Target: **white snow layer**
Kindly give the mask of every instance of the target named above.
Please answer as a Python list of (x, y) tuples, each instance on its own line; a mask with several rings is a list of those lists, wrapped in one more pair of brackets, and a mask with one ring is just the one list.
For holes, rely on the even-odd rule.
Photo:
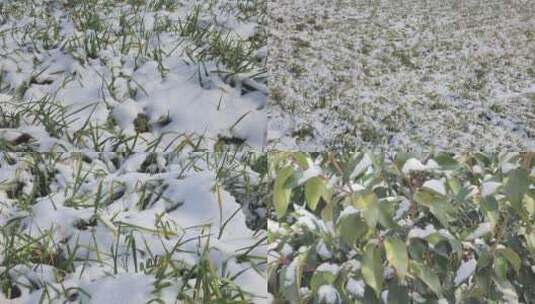
[(434, 180), (429, 180), (425, 182), (422, 186), (422, 187), (433, 191), (441, 195), (446, 195), (446, 190), (445, 186), (444, 181), (440, 180), (432, 179)]
[(353, 296), (358, 297), (363, 297), (364, 295), (365, 289), (365, 285), (363, 281), (361, 280), (356, 280), (352, 278), (351, 278), (347, 281), (346, 288)]
[(432, 224), (429, 224), (423, 229), (419, 227), (415, 227), (410, 230), (408, 236), (408, 238), (420, 238), (424, 239), (431, 234), (436, 232), (436, 230)]
[(475, 272), (477, 264), (477, 261), (473, 257), (468, 260), (462, 262), (458, 270), (457, 270), (454, 282), (455, 286), (460, 284), (467, 279)]
[(337, 290), (331, 285), (322, 285), (318, 290), (318, 296), (320, 303), (327, 304), (334, 304), (339, 302), (340, 300), (340, 296)]
[(481, 237), (491, 232), (492, 231), (492, 227), (491, 223), (487, 222), (485, 222), (479, 224), (475, 231), (474, 231), (469, 235), (468, 235), (466, 239), (469, 240), (473, 240)]

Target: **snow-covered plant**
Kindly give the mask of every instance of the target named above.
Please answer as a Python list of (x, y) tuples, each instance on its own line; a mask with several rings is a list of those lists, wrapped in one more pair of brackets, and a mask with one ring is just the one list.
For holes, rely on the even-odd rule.
[(474, 153), (455, 155), (440, 153), (414, 155), (410, 153), (319, 153), (282, 152), (270, 154), (269, 171), (273, 179), (272, 215), (268, 225), (269, 255), (269, 289), (278, 303), (474, 303), (483, 298), (491, 302), (528, 303), (534, 300), (535, 265), (535, 155), (531, 153)]
[[(254, 208), (241, 200), (244, 188), (261, 197), (261, 178), (267, 171), (267, 163), (260, 154), (212, 153), (7, 153), (0, 153), (0, 302), (4, 303), (10, 299), (30, 303), (186, 303), (226, 303), (231, 304), (264, 303), (268, 295), (265, 283), (266, 259), (266, 233), (253, 211), (261, 212), (260, 207)], [(239, 182), (226, 182), (240, 176)]]
[(104, 151), (173, 152), (197, 150), (219, 151), (228, 146), (261, 148), (264, 142), (266, 123), (264, 107), (267, 97), (266, 59), (267, 53), (265, 24), (266, 0), (245, 1), (149, 0), (86, 0), (74, 1), (24, 0), (0, 2), (0, 148), (4, 151)]

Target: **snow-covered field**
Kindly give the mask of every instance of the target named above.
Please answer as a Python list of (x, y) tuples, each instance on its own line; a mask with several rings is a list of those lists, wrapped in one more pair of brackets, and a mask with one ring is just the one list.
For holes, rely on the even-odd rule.
[[(504, 151), (535, 149), (535, 6), (533, 1), (419, 0), (0, 0), (0, 304), (68, 303), (93, 304), (265, 304), (420, 303), (461, 303), (484, 297), (494, 302), (529, 303), (535, 296), (529, 287), (535, 280), (535, 154)], [(450, 154), (430, 151), (502, 150), (501, 154)], [(347, 153), (354, 150), (389, 150), (384, 153)]]
[(267, 99), (267, 79), (265, 71), (267, 44), (264, 26), (265, 1), (189, 0), (88, 0), (76, 1), (24, 0), (20, 1), (0, 1), (0, 146), (2, 150), (23, 151), (139, 151), (216, 150), (229, 145), (260, 150), (264, 145), (267, 121), (265, 107)]
[(7, 298), (13, 298), (14, 303), (185, 303), (267, 303), (266, 268), (266, 207), (263, 203), (266, 186), (265, 175), (267, 164), (265, 155), (257, 154), (196, 153), (192, 154), (166, 153), (161, 154), (145, 153), (126, 154), (112, 153), (0, 153), (0, 303), (8, 303)]
[(301, 149), (315, 151), (344, 146), (376, 149), (407, 148), (425, 150), (433, 147), (458, 150), (487, 149), (525, 150), (535, 148), (535, 34), (535, 2), (514, 0), (507, 1), (451, 0), (366, 1), (362, 0), (270, 0), (269, 5), (269, 42), (270, 104), (268, 116), (268, 147), (283, 149)]

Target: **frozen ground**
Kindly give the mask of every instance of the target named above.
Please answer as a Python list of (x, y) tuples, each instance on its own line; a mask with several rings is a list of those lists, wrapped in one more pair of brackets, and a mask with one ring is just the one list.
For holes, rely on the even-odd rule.
[(164, 154), (138, 153), (130, 155), (116, 153), (60, 154), (0, 153), (0, 304), (11, 298), (18, 303), (226, 303), (267, 303), (265, 227), (265, 208), (253, 198), (261, 194), (267, 165), (265, 156), (254, 154), (233, 155), (227, 154)]
[(419, 150), (433, 147), (458, 150), (484, 149), (488, 150), (499, 149), (518, 150), (535, 148), (535, 22), (533, 1), (451, 1), (432, 0), (422, 1), (303, 0), (270, 0), (269, 5), (269, 41), (270, 103), (268, 117), (268, 146), (283, 149), (325, 150), (342, 146), (381, 148), (410, 148)]
[(0, 1), (0, 144), (2, 150), (67, 151), (131, 151), (216, 150), (225, 145), (239, 145), (260, 150), (264, 144), (267, 125), (265, 107), (267, 93), (265, 67), (267, 53), (264, 27), (265, 1), (130, 0), (126, 1), (93, 0), (71, 1)]

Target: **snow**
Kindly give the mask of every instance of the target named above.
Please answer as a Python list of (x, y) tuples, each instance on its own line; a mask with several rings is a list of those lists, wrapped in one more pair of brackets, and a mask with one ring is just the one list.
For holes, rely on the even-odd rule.
[[(260, 16), (244, 16), (243, 8), (234, 3), (211, 4), (206, 1), (187, 0), (177, 3), (175, 8), (152, 10), (147, 3), (136, 8), (130, 3), (97, 0), (94, 4), (97, 8), (88, 12), (78, 4), (67, 5), (57, 2), (38, 1), (34, 4), (5, 4), (6, 13), (0, 28), (2, 39), (0, 46), (1, 93), (0, 106), (11, 113), (27, 108), (33, 103), (44, 100), (57, 126), (62, 122), (58, 116), (63, 110), (67, 125), (62, 132), (53, 132), (37, 119), (25, 114), (20, 124), (7, 130), (30, 134), (36, 141), (32, 146), (37, 151), (94, 150), (92, 138), (85, 136), (72, 140), (73, 132), (88, 131), (90, 127), (99, 128), (99, 140), (103, 142), (102, 151), (117, 151), (113, 139), (137, 137), (135, 151), (145, 151), (152, 141), (158, 141), (156, 151), (171, 150), (188, 141), (194, 142), (202, 137), (199, 148), (212, 151), (220, 138), (235, 138), (243, 141), (248, 149), (263, 150), (267, 129), (267, 84), (265, 62), (268, 53), (262, 54), (263, 43), (253, 44), (248, 40), (254, 36), (263, 40)], [(211, 36), (198, 41), (188, 33), (177, 32), (198, 6), (199, 10), (198, 22), (190, 26), (191, 31), (207, 30)], [(236, 73), (224, 57), (234, 50), (258, 55), (242, 59), (249, 63), (248, 67)], [(212, 48), (212, 38), (219, 31), (231, 48), (218, 55), (202, 57), (199, 50)], [(82, 23), (76, 15), (83, 15), (93, 13), (102, 29), (96, 30)], [(100, 44), (94, 55), (84, 43), (96, 35)], [(135, 129), (135, 119), (143, 116), (149, 128)], [(103, 41), (104, 32), (110, 35), (109, 43)], [(0, 138), (6, 138), (9, 133), (1, 129)], [(45, 35), (53, 46), (45, 46)], [(122, 42), (128, 43), (129, 49), (123, 49)], [(120, 21), (121, 17), (128, 21), (125, 26)], [(29, 32), (23, 33), (19, 28), (28, 28)], [(51, 37), (56, 30), (59, 36)]]
[(411, 205), (409, 200), (405, 198), (403, 198), (399, 204), (399, 206), (394, 216), (394, 219), (401, 219), (404, 214), (409, 211)]
[(303, 171), (302, 175), (297, 182), (299, 184), (304, 182), (311, 178), (316, 176), (321, 175), (321, 168), (316, 164), (311, 163), (307, 169)]
[(484, 222), (479, 224), (475, 231), (474, 231), (469, 235), (465, 238), (468, 240), (473, 240), (481, 237), (491, 232), (492, 232), (492, 224), (488, 222)]
[(477, 264), (477, 261), (473, 257), (465, 261), (463, 261), (460, 266), (456, 273), (454, 280), (454, 284), (457, 286), (463, 282), (467, 279), (475, 272)]
[(316, 251), (319, 256), (324, 260), (329, 259), (332, 257), (332, 254), (328, 249), (324, 241), (321, 239), (316, 246)]
[(331, 285), (322, 285), (318, 290), (318, 298), (320, 302), (320, 303), (327, 304), (332, 304), (339, 303), (340, 299), (340, 296), (337, 290)]
[(358, 176), (366, 171), (372, 164), (372, 162), (368, 154), (364, 154), (363, 158), (361, 160), (354, 169), (350, 176), (352, 179)]
[[(136, 304), (142, 304), (146, 303), (146, 299), (150, 298), (153, 287), (153, 279), (142, 274), (127, 274), (123, 273), (118, 275), (115, 277), (110, 277), (91, 282), (85, 282), (80, 285), (81, 288), (89, 293), (91, 297), (88, 303), (120, 303), (120, 302)], [(85, 298), (82, 292), (82, 297)]]
[[(324, 151), (351, 146), (359, 149), (380, 150), (427, 151), (431, 149), (448, 151), (499, 150), (530, 151), (535, 147), (532, 122), (534, 118), (532, 108), (535, 88), (531, 69), (532, 40), (529, 34), (533, 28), (535, 21), (526, 1), (499, 1), (486, 6), (475, 0), (462, 1), (462, 6), (446, 5), (440, 0), (381, 1), (372, 3), (360, 0), (355, 1), (271, 0), (270, 25), (270, 55), (268, 66), (270, 71), (271, 105), (269, 109), (268, 146), (280, 150)], [(511, 59), (506, 62), (497, 59), (505, 57)]]
[(430, 235), (436, 232), (437, 232), (433, 225), (431, 224), (429, 224), (423, 229), (419, 227), (415, 227), (413, 228), (409, 231), (408, 238), (419, 238), (424, 239)]
[(285, 273), (283, 282), (283, 286), (290, 286), (294, 284), (296, 280), (297, 270), (298, 264), (299, 266), (299, 261), (298, 259), (294, 259), (288, 266)]
[(446, 195), (446, 190), (445, 185), (443, 180), (439, 180), (433, 179), (434, 180), (429, 180), (425, 182), (422, 186), (424, 188), (428, 189), (437, 193), (444, 196)]
[(472, 172), (473, 170), (474, 174), (483, 174), (484, 172), (482, 167), (478, 165), (476, 165), (472, 167)]
[(285, 243), (282, 248), (280, 252), (283, 256), (290, 256), (294, 251), (294, 249), (289, 244)]
[(305, 209), (306, 208), (296, 206), (297, 221), (294, 225), (306, 227), (307, 229), (312, 230), (329, 231), (331, 230), (327, 224), (319, 218), (310, 212)]
[(386, 303), (388, 302), (388, 298), (389, 290), (385, 290), (381, 292), (381, 298), (385, 304)]
[(322, 271), (329, 272), (335, 276), (337, 275), (339, 270), (339, 266), (337, 264), (331, 263), (324, 263), (320, 265), (319, 265), (316, 271)]
[[(40, 239), (52, 253), (73, 252), (75, 271), (66, 275), (60, 282), (53, 266), (33, 264), (31, 269), (19, 264), (12, 268), (14, 281), (27, 286), (29, 280), (61, 289), (60, 283), (66, 288), (82, 288), (90, 294), (92, 303), (113, 303), (125, 301), (129, 303), (145, 303), (153, 298), (172, 300), (185, 282), (171, 278), (172, 284), (158, 294), (154, 293), (156, 278), (152, 272), (135, 271), (135, 267), (143, 263), (147, 269), (154, 258), (168, 256), (176, 263), (187, 269), (193, 267), (204, 258), (208, 259), (216, 273), (233, 279), (234, 283), (257, 303), (264, 303), (268, 296), (264, 266), (238, 258), (246, 248), (258, 243), (249, 254), (256, 256), (267, 256), (267, 247), (261, 241), (265, 236), (264, 230), (254, 231), (248, 228), (246, 215), (233, 195), (224, 187), (215, 187), (219, 182), (213, 169), (205, 160), (194, 155), (159, 154), (145, 172), (140, 172), (142, 163), (152, 155), (148, 153), (134, 154), (130, 157), (112, 153), (87, 154), (87, 162), (82, 162), (81, 173), (85, 180), (74, 190), (79, 159), (76, 154), (65, 153), (58, 155), (52, 165), (49, 194), (36, 197), (34, 202), (23, 208), (13, 199), (1, 200), (0, 224), (20, 218), (20, 228), (16, 231), (17, 235)], [(11, 154), (16, 163), (7, 167), (4, 155), (0, 155), (0, 184), (21, 180), (26, 183), (22, 191), (28, 196), (33, 188), (33, 176), (27, 176), (32, 165), (27, 154)], [(31, 303), (38, 301), (43, 289), (24, 290), (21, 301)], [(135, 241), (138, 261), (134, 263), (128, 237)], [(100, 204), (98, 208), (93, 205), (99, 188), (101, 189)], [(114, 268), (113, 251), (117, 247), (118, 265)], [(35, 167), (45, 171), (49, 165), (43, 162)], [(64, 295), (52, 292), (50, 296), (61, 300)], [(0, 187), (0, 197), (5, 196), (5, 189)], [(151, 189), (155, 192), (143, 194), (144, 189)], [(291, 248), (285, 247), (285, 252), (289, 254)], [(185, 165), (193, 161), (193, 168)], [(139, 203), (147, 199), (145, 207)], [(180, 243), (179, 250), (173, 249)], [(202, 255), (205, 248), (207, 256)]]
[(489, 181), (487, 182), (483, 182), (481, 185), (481, 197), (486, 197), (492, 195), (497, 192), (498, 189), (501, 185), (501, 183), (497, 182)]
[[(344, 263), (344, 267), (348, 267), (349, 269), (350, 270), (355, 272), (360, 270), (361, 269), (361, 265), (360, 261), (359, 261), (355, 259), (350, 259), (352, 260), (349, 260)], [(349, 255), (350, 258), (353, 255)], [(355, 254), (353, 256), (357, 254), (355, 252)]]
[(352, 278), (351, 278), (347, 281), (346, 288), (353, 296), (358, 297), (362, 297), (364, 296), (365, 286), (364, 282), (361, 280), (356, 280)]
[(402, 168), (402, 172), (405, 174), (409, 174), (412, 171), (423, 171), (427, 169), (428, 168), (424, 165), (418, 160), (414, 158), (409, 158), (405, 163)]
[(426, 164), (423, 164), (420, 160), (413, 158), (409, 158), (404, 164), (401, 170), (403, 174), (408, 174), (412, 171), (430, 171), (440, 169), (440, 166), (432, 159), (428, 160)]
[(360, 213), (360, 210), (350, 205), (348, 206), (346, 206), (342, 211), (339, 216), (339, 219), (344, 217), (347, 216), (355, 214)]

